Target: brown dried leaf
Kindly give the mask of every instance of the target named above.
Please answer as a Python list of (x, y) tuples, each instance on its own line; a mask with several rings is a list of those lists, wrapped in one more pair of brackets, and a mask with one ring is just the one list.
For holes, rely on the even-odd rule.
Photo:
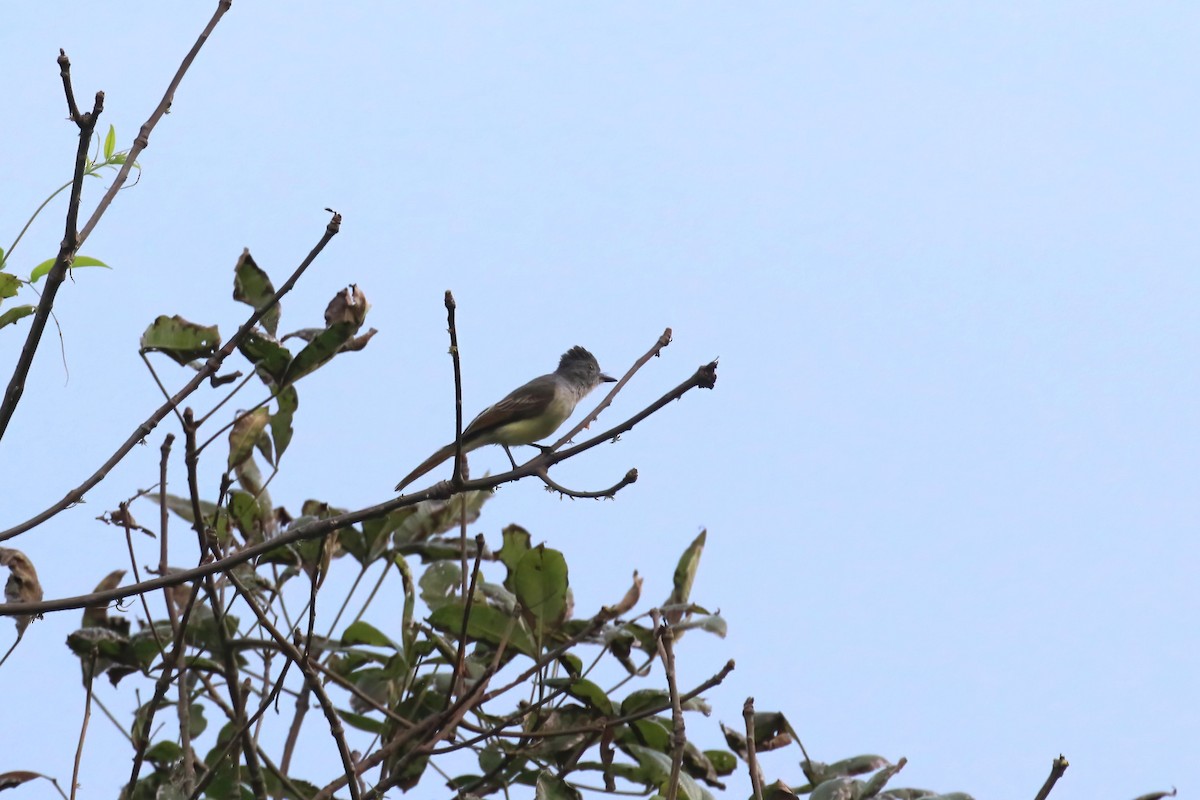
[[(44, 596), (33, 564), (21, 551), (14, 549), (0, 548), (0, 566), (8, 567), (10, 574), (5, 586), (5, 600), (10, 603), (39, 602)], [(20, 638), (33, 618), (29, 615), (14, 615), (14, 621)]]
[[(82, 627), (108, 627), (107, 604), (85, 607), (82, 619)], [(111, 572), (95, 587), (94, 592), (108, 591), (118, 586), (126, 573), (124, 569)]]
[(326, 327), (339, 323), (350, 323), (357, 329), (363, 322), (369, 307), (364, 294), (354, 283), (340, 292), (330, 301), (325, 312)]
[(635, 570), (633, 576), (633, 582), (630, 588), (625, 595), (616, 605), (603, 607), (603, 612), (606, 617), (614, 618), (619, 617), (631, 610), (639, 601), (643, 580)]
[(8, 772), (0, 773), (0, 791), (16, 787), (22, 784), (38, 778), (42, 778), (47, 777), (39, 773), (28, 771), (12, 771)]

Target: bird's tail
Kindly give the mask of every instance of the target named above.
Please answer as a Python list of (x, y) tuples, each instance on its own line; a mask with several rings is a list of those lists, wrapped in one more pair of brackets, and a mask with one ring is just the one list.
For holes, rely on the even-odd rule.
[[(414, 481), (432, 470), (454, 455), (455, 445), (453, 442), (441, 448), (423, 462), (400, 481), (395, 487), (395, 491), (400, 491)], [(463, 446), (463, 453), (468, 452), (472, 447), (464, 441)]]

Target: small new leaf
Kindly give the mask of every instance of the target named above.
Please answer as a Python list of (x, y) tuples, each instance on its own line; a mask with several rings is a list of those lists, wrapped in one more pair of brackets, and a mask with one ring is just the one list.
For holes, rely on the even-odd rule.
[[(51, 258), (36, 266), (30, 274), (29, 283), (35, 283), (50, 272), (57, 258)], [(89, 256), (77, 255), (72, 262), (72, 268), (77, 267), (99, 267), (111, 269), (111, 267), (98, 259)]]

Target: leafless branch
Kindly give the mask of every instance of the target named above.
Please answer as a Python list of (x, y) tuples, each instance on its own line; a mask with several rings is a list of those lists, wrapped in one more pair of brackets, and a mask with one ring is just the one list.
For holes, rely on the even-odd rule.
[(608, 407), (617, 394), (644, 365), (652, 358), (658, 356), (662, 349), (670, 344), (672, 337), (672, 329), (667, 327), (649, 351), (640, 358), (612, 388), (599, 404), (574, 427), (551, 446), (550, 450), (556, 451), (562, 446), (573, 439), (575, 435), (588, 428), (604, 409)]
[(747, 761), (752, 784), (754, 800), (763, 800), (762, 778), (756, 758), (754, 719), (755, 713), (753, 697), (748, 697), (744, 704), (743, 710), (746, 732)]
[(670, 776), (665, 800), (677, 800), (681, 768), (686, 741), (685, 722), (677, 685), (674, 653), (673, 649), (674, 632), (670, 624), (662, 624), (658, 613), (653, 613), (657, 630), (658, 650), (664, 666), (672, 712), (672, 730), (671, 734), (672, 756)]
[(633, 484), (638, 479), (638, 473), (636, 469), (629, 470), (621, 481), (611, 487), (600, 491), (586, 492), (572, 490), (559, 484), (549, 477), (548, 471), (543, 468), (535, 473), (546, 485), (548, 491), (554, 491), (571, 498), (588, 499), (613, 499), (616, 493), (627, 486)]
[(159, 121), (169, 110), (177, 89), (194, 60), (222, 17), (231, 8), (232, 0), (220, 0), (212, 17), (182, 61), (158, 105), (147, 120), (142, 126), (129, 151), (125, 162), (118, 172), (111, 185), (80, 233), (78, 242), (80, 246), (89, 236), (127, 179), (129, 174), (142, 150), (148, 146), (150, 134)]
[[(479, 574), (481, 561), (485, 543), (483, 534), (478, 534), (475, 539), (476, 545), (476, 553), (474, 566), (470, 573), (469, 586), (464, 587), (463, 598), (464, 605), (461, 631), (458, 644), (451, 683), (452, 689), (447, 695), (447, 706), (449, 705), (451, 696), (457, 693), (461, 693), (461, 686), (464, 676), (464, 669), (469, 621)], [(462, 559), (466, 560), (466, 547), (462, 546)], [(465, 501), (464, 504), (463, 519), (464, 535), (465, 540)]]
[(1057, 782), (1063, 775), (1070, 762), (1061, 754), (1052, 762), (1051, 771), (1045, 782), (1037, 794), (1034, 800), (1046, 800), (1052, 790)]
[(93, 688), (98, 651), (93, 650), (91, 656), (85, 680), (86, 690), (85, 710), (74, 760), (70, 798), (74, 800), (79, 784), (79, 773), (83, 749), (90, 717), (93, 694)]

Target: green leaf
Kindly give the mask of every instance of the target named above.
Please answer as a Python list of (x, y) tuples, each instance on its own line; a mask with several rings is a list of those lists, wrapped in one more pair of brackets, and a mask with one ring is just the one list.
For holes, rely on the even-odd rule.
[[(30, 275), (29, 282), (35, 283), (50, 272), (57, 258), (51, 258), (36, 266)], [(87, 256), (77, 255), (72, 262), (72, 268), (77, 267), (100, 267), (111, 269), (111, 267), (100, 260)]]
[(582, 800), (582, 794), (575, 788), (560, 778), (544, 770), (538, 774), (535, 789), (535, 800)]
[(513, 590), (538, 640), (542, 642), (547, 634), (557, 629), (568, 616), (568, 573), (566, 561), (561, 552), (539, 545), (522, 556), (513, 577)]
[[(498, 609), (476, 602), (471, 609), (467, 627), (467, 639), (482, 641), (494, 647), (506, 640), (509, 650), (514, 650), (534, 658), (539, 650), (519, 618), (507, 615)], [(459, 600), (441, 606), (432, 612), (429, 618), (430, 625), (437, 629), (455, 636), (461, 636), (464, 607)]]
[(634, 715), (651, 708), (665, 709), (670, 707), (670, 696), (666, 691), (655, 689), (642, 689), (630, 693), (620, 704), (620, 712), (622, 716)]
[[(249, 250), (245, 248), (235, 267), (235, 275), (233, 299), (247, 304), (258, 310), (263, 309), (273, 298), (275, 290), (268, 276), (255, 262), (251, 256)], [(281, 313), (281, 307), (277, 303), (261, 317), (260, 322), (271, 337), (276, 335)]]
[(57, 258), (52, 258), (37, 265), (31, 273), (29, 280), (30, 283), (36, 283), (40, 278), (49, 273)]
[(531, 547), (531, 537), (527, 530), (516, 524), (511, 524), (502, 529), (502, 546), (496, 557), (507, 567), (507, 576), (504, 584), (511, 592), (513, 588), (513, 577), (518, 564)]
[(358, 328), (348, 323), (339, 323), (321, 332), (297, 354), (290, 364), (285, 374), (284, 382), (290, 384), (311, 373), (330, 360), (353, 335)]
[[(165, 497), (167, 508), (188, 522), (194, 524), (193, 508), (190, 499), (167, 493)], [(201, 500), (199, 504), (201, 512), (205, 518), (210, 520), (217, 509), (216, 505), (212, 502)], [(159, 492), (154, 492), (146, 496), (157, 504), (160, 497)]]
[(383, 732), (385, 728), (384, 723), (380, 721), (364, 715), (354, 713), (350, 711), (342, 709), (337, 709), (337, 713), (349, 726), (374, 734), (379, 734)]
[(217, 326), (202, 326), (188, 321), (177, 315), (170, 317), (161, 314), (146, 330), (141, 337), (141, 352), (162, 352), (183, 366), (198, 358), (211, 356), (217, 349), (220, 343), (220, 337)]
[(719, 776), (727, 776), (732, 774), (737, 769), (738, 765), (737, 757), (729, 751), (712, 749), (703, 751), (705, 755), (713, 766)]
[[(627, 747), (631, 755), (637, 759), (649, 783), (663, 790), (669, 782), (671, 769), (671, 758), (665, 754), (657, 752), (648, 748), (632, 744)], [(712, 796), (696, 783), (694, 779), (684, 771), (679, 774), (679, 797), (689, 800), (703, 800)]]
[(189, 705), (188, 716), (188, 726), (190, 734), (194, 738), (199, 736), (206, 730), (208, 723), (205, 714), (204, 706), (198, 703), (193, 703)]
[(31, 305), (21, 305), (7, 310), (0, 315), (0, 329), (10, 324), (14, 324), (18, 320), (35, 312), (35, 306)]
[(341, 643), (347, 646), (359, 644), (363, 644), (372, 646), (387, 647), (398, 650), (399, 646), (379, 630), (365, 621), (359, 620), (348, 627), (342, 634)]
[(21, 282), (17, 277), (9, 273), (0, 272), (0, 299), (12, 297), (17, 294), (20, 288)]
[(460, 567), (452, 561), (438, 561), (428, 567), (419, 580), (421, 599), (431, 610), (435, 610), (452, 601), (462, 581)]
[(274, 442), (277, 463), (290, 443), (293, 433), (292, 421), (294, 414), (298, 407), (298, 395), (294, 387), (288, 386), (276, 396), (277, 411), (270, 418), (271, 435)]
[(412, 622), (416, 593), (412, 574), (406, 559), (397, 554), (393, 560), (401, 574), (405, 600), (402, 615), (402, 637), (405, 657), (415, 663), (413, 647), (416, 636), (416, 629)]
[(265, 408), (260, 408), (242, 415), (236, 419), (229, 433), (229, 445), (228, 466), (231, 470), (250, 457), (257, 441), (269, 422), (270, 416), (269, 411)]
[(285, 377), (285, 383), (292, 383), (317, 369), (340, 351), (361, 327), (369, 307), (364, 294), (356, 286), (352, 285), (335, 296), (328, 305), (325, 312), (326, 328), (311, 339), (290, 364)]
[(262, 517), (262, 509), (252, 494), (239, 489), (235, 489), (229, 492), (228, 509), (233, 522), (242, 535), (245, 541), (257, 543), (263, 540), (267, 524)]
[(292, 359), (290, 351), (273, 338), (251, 329), (238, 345), (239, 352), (255, 365), (256, 373), (268, 386), (277, 386), (281, 384)]
[(601, 688), (597, 684), (585, 679), (573, 680), (569, 678), (550, 678), (545, 681), (546, 685), (552, 687), (565, 687), (567, 692), (572, 696), (582, 701), (607, 717), (612, 717), (616, 716), (612, 702)]
[[(706, 531), (702, 531), (681, 556), (673, 576), (673, 589), (665, 605), (685, 605), (688, 601), (706, 539)], [(669, 622), (678, 622), (682, 615), (681, 611), (668, 614)]]
[(718, 615), (701, 615), (679, 623), (675, 627), (675, 631), (681, 631), (689, 629), (698, 628), (710, 633), (715, 634), (724, 639), (727, 633), (727, 624), (725, 620)]
[(182, 749), (175, 741), (165, 740), (157, 743), (147, 750), (145, 754), (145, 759), (153, 764), (160, 766), (167, 766), (179, 759), (182, 754)]
[(405, 517), (395, 529), (393, 537), (394, 544), (400, 546), (426, 541), (432, 536), (458, 527), (465, 507), (467, 523), (471, 524), (478, 519), (482, 505), (493, 496), (491, 490), (470, 491), (442, 500), (431, 500), (423, 501), (415, 506), (416, 512)]
[(109, 160), (115, 151), (116, 137), (115, 127), (110, 125), (104, 142), (103, 151), (105, 160)]

